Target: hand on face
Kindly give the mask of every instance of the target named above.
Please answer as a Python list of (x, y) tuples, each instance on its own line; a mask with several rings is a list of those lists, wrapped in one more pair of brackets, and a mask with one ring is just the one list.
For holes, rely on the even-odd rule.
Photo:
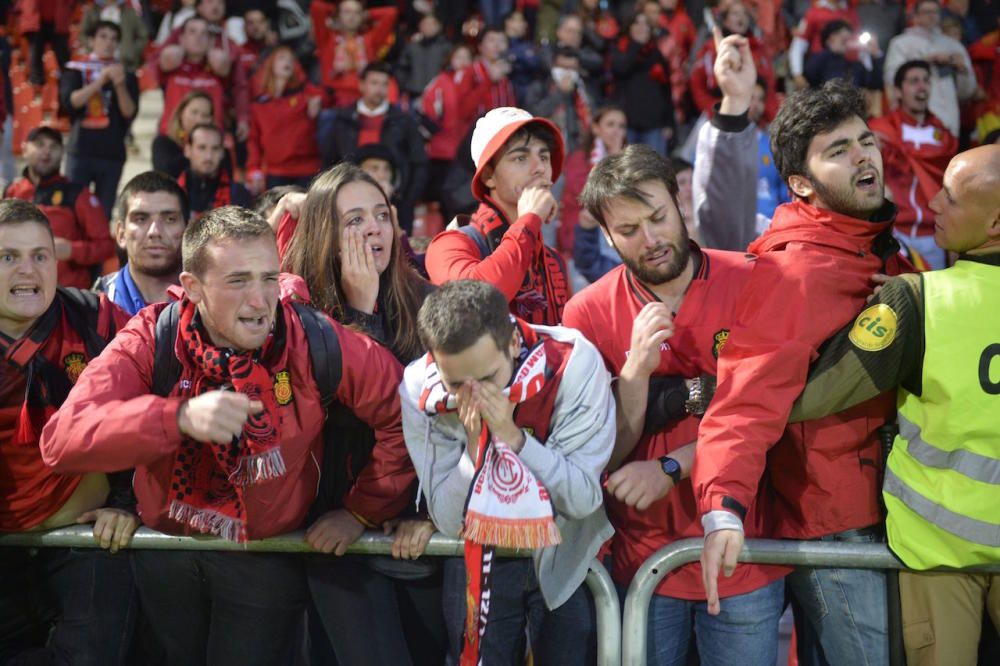
[(551, 222), (558, 208), (558, 203), (551, 191), (551, 183), (528, 186), (522, 191), (518, 200), (518, 217), (531, 213), (538, 215), (544, 223)]
[(344, 226), (341, 237), (341, 284), (348, 302), (352, 308), (370, 314), (374, 312), (379, 290), (379, 273), (376, 267), (373, 251), (367, 244), (360, 230), (352, 226)]

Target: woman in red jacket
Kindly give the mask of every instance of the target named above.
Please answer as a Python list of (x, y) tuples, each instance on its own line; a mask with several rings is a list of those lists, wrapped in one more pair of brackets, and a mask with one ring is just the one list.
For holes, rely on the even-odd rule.
[(251, 104), (251, 123), (248, 141), (247, 186), (254, 194), (279, 185), (297, 185), (305, 187), (320, 168), (320, 158), (316, 136), (316, 119), (321, 108), (322, 94), (317, 87), (308, 82), (291, 49), (279, 46), (265, 61), (260, 69), (259, 95)]
[(430, 160), (430, 172), (425, 193), (426, 200), (439, 200), (441, 186), (462, 142), (476, 117), (479, 98), (471, 94), (474, 84), (474, 78), (470, 69), (473, 59), (472, 48), (465, 43), (454, 46), (449, 56), (447, 68), (435, 77), (425, 89), (421, 99), (421, 112), (440, 128), (426, 144), (426, 151)]

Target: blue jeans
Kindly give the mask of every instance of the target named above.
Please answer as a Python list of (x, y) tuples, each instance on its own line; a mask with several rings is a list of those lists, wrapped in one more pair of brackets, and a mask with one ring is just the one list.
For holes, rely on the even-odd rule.
[[(800, 666), (837, 666), (841, 664), (881, 666), (889, 661), (886, 579), (884, 572), (878, 570), (820, 568), (799, 567), (786, 578), (795, 616)], [(881, 542), (883, 538), (873, 529), (871, 534), (844, 536), (834, 535), (821, 540), (863, 543)]]
[[(546, 609), (535, 574), (533, 561), (529, 558), (496, 558), (493, 564), (489, 617), (485, 632), (480, 642), (482, 663), (489, 666), (511, 666), (524, 664), (526, 628), (530, 639), (534, 663), (540, 666), (562, 665), (577, 666), (596, 663), (596, 619), (593, 600), (585, 584), (581, 584), (564, 604), (553, 610)], [(464, 562), (462, 558), (448, 558), (444, 565), (443, 604), (448, 638), (448, 655), (446, 663), (450, 666), (458, 663), (463, 643), (466, 614), (466, 587)]]
[(640, 144), (644, 144), (656, 150), (660, 155), (667, 156), (667, 142), (663, 132), (663, 128), (659, 128), (650, 130), (638, 130), (629, 128), (627, 131), (627, 137), (629, 145)]
[[(778, 646), (778, 625), (784, 603), (784, 581), (780, 579), (751, 592), (722, 599), (720, 615), (712, 616), (707, 613), (707, 602), (694, 601), (654, 594), (649, 605), (647, 635), (647, 664), (651, 666), (683, 666), (687, 663), (693, 629), (700, 662), (703, 666), (758, 666), (772, 666), (776, 663)], [(620, 599), (624, 600), (628, 588), (618, 585)]]
[(118, 186), (124, 165), (122, 161), (112, 160), (74, 155), (67, 155), (66, 162), (66, 171), (67, 177), (70, 181), (88, 186), (93, 183), (95, 187), (95, 194), (100, 202), (109, 220), (112, 216), (112, 209), (116, 199)]

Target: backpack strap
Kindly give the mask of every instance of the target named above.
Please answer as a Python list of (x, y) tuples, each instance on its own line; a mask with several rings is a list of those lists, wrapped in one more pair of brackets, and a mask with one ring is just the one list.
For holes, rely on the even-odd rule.
[(175, 353), (175, 347), (179, 321), (179, 301), (174, 301), (161, 311), (156, 322), (155, 333), (155, 347), (153, 373), (151, 392), (156, 395), (166, 397), (171, 393), (182, 373), (182, 366)]
[(491, 254), (487, 240), (478, 228), (470, 224), (463, 225), (456, 229), (471, 239), (476, 245), (479, 251), (481, 260)]
[(292, 302), (293, 307), (299, 317), (308, 341), (310, 358), (313, 374), (320, 393), (321, 406), (325, 411), (332, 404), (342, 376), (342, 356), (337, 332), (326, 317), (318, 310), (299, 302)]
[(116, 333), (113, 317), (106, 315), (102, 318), (100, 297), (95, 293), (74, 288), (57, 287), (57, 292), (63, 305), (63, 309), (72, 328), (81, 335), (87, 355), (90, 359), (97, 358)]

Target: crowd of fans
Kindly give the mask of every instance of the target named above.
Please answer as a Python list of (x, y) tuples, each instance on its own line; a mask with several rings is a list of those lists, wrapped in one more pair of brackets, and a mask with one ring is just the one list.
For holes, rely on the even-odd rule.
[[(583, 580), (594, 557), (605, 560), (622, 595), (646, 558), (678, 538), (706, 536), (703, 559), (664, 578), (649, 609), (649, 663), (774, 664), (785, 603), (794, 609), (799, 664), (888, 663), (886, 580), (878, 571), (735, 564), (744, 536), (858, 542), (883, 541), (912, 569), (983, 564), (1000, 556), (990, 494), (975, 502), (914, 465), (959, 472), (996, 486), (996, 428), (970, 408), (954, 417), (942, 405), (970, 404), (985, 412), (997, 394), (994, 275), (1000, 229), (1000, 37), (995, 2), (722, 0), (311, 2), (21, 0), (0, 5), (13, 31), (0, 40), (8, 153), (18, 152), (25, 168), (9, 177), (0, 214), (0, 532), (23, 532), (91, 522), (102, 549), (0, 550), (0, 663), (189, 664), (440, 664), (592, 663), (596, 657), (594, 608)], [(1000, 623), (999, 580), (908, 572), (899, 577), (909, 663), (975, 663), (984, 609)], [(301, 529), (316, 554), (301, 558), (249, 552), (122, 550), (140, 524), (170, 534), (206, 533), (240, 543)], [(156, 89), (164, 98), (149, 170), (121, 183), (140, 103)], [(56, 86), (54, 115), (9, 146), (26, 113), (11, 93), (14, 79), (40, 99)], [(367, 528), (394, 535), (392, 559), (344, 555)], [(464, 538), (465, 557), (430, 561), (420, 556), (434, 531)], [(978, 317), (962, 345), (942, 337), (940, 321)], [(950, 358), (975, 351), (978, 382), (949, 374)], [(501, 558), (496, 547), (528, 549), (533, 558)]]

